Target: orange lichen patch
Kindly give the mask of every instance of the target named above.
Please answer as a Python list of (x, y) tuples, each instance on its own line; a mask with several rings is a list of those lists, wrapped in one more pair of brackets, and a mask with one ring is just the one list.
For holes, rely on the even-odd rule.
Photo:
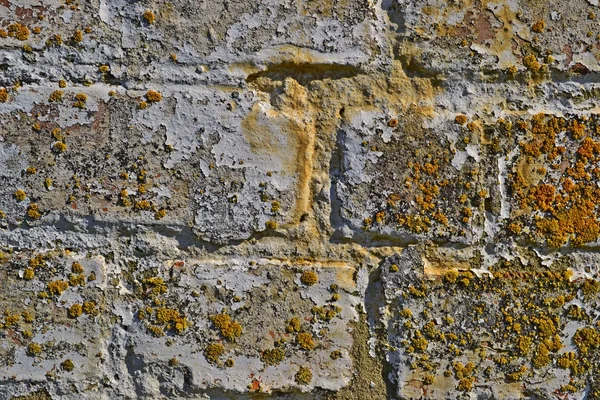
[(594, 160), (594, 156), (600, 154), (600, 143), (595, 141), (589, 137), (586, 137), (581, 144), (578, 150), (577, 149), (577, 154), (585, 158), (590, 161)]
[(148, 24), (152, 24), (155, 22), (156, 18), (155, 14), (150, 10), (146, 10), (142, 15), (144, 19)]
[(540, 20), (538, 21), (532, 25), (531, 30), (536, 33), (542, 33), (546, 25), (544, 20)]
[(150, 102), (160, 102), (162, 99), (162, 94), (159, 92), (153, 90), (149, 90), (146, 94), (146, 99)]
[(536, 187), (533, 187), (530, 192), (530, 196), (532, 196), (534, 201), (534, 208), (539, 209), (543, 211), (553, 211), (552, 205), (554, 201), (555, 193), (556, 190), (554, 186), (546, 184), (543, 184)]
[(0, 88), (0, 103), (4, 103), (8, 101), (8, 93), (6, 88)]
[(21, 41), (26, 41), (29, 37), (30, 32), (29, 30), (26, 26), (19, 23), (12, 23), (7, 27), (8, 35), (9, 37), (13, 37)]
[(457, 124), (464, 125), (467, 121), (467, 117), (464, 115), (457, 115), (455, 118), (454, 122)]
[(507, 229), (511, 232), (517, 235), (520, 234), (523, 228), (521, 224), (517, 222), (512, 222), (507, 225)]
[(580, 139), (583, 137), (586, 127), (585, 123), (577, 121), (575, 118), (571, 123), (570, 130), (571, 133), (574, 139)]
[(596, 166), (600, 153), (600, 144), (594, 140), (596, 125), (595, 121), (586, 121), (575, 118), (570, 119), (538, 114), (529, 121), (520, 120), (515, 123), (525, 137), (519, 144), (522, 154), (516, 164), (516, 171), (511, 176), (511, 190), (520, 209), (514, 212), (514, 216), (521, 216), (522, 220), (512, 222), (521, 224), (529, 222), (538, 236), (546, 240), (549, 246), (560, 247), (568, 242), (575, 247), (597, 240), (600, 232), (600, 215), (595, 206), (600, 199), (600, 190), (593, 179), (600, 179), (600, 170)]

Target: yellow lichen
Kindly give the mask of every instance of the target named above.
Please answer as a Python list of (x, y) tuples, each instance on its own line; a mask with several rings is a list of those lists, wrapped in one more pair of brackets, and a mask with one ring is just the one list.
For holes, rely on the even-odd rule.
[(93, 316), (97, 316), (98, 314), (98, 310), (96, 307), (96, 303), (92, 301), (85, 301), (82, 308), (83, 312), (88, 315)]
[(71, 306), (68, 311), (68, 315), (70, 318), (74, 318), (74, 319), (78, 317), (82, 314), (83, 310), (82, 306), (79, 304), (75, 304)]
[(27, 196), (25, 191), (19, 189), (14, 192), (14, 194), (15, 198), (19, 201), (24, 201)]
[(152, 209), (152, 204), (147, 200), (140, 200), (142, 201), (137, 201), (134, 206), (135, 209), (138, 210), (143, 210), (147, 211)]
[(541, 68), (541, 66), (534, 54), (531, 54), (524, 57), (523, 62), (524, 66), (528, 69), (533, 72), (539, 72)]
[(28, 207), (27, 214), (29, 218), (33, 219), (37, 219), (41, 218), (41, 214), (39, 211), (39, 207), (37, 204), (33, 203), (31, 203)]
[(297, 343), (302, 349), (307, 350), (312, 350), (315, 346), (315, 345), (312, 334), (306, 332), (302, 332), (297, 335), (296, 340)]
[(230, 316), (228, 314), (223, 313), (213, 316), (210, 318), (216, 328), (220, 330), (222, 336), (228, 340), (233, 340), (241, 335), (242, 331), (242, 327), (237, 321), (232, 321)]
[(52, 102), (58, 102), (62, 101), (63, 95), (63, 91), (61, 90), (54, 90), (49, 97), (49, 101)]
[(299, 318), (297, 317), (292, 317), (288, 322), (286, 329), (286, 332), (290, 333), (295, 332), (299, 332), (301, 328), (301, 322)]
[(72, 371), (74, 368), (74, 364), (69, 358), (61, 363), (61, 369), (62, 369), (68, 372)]
[(305, 367), (300, 367), (299, 371), (295, 374), (295, 379), (298, 384), (302, 384), (306, 385), (310, 383), (312, 380), (312, 372), (309, 368)]
[(76, 30), (73, 35), (72, 40), (73, 38), (73, 42), (77, 43), (81, 43), (83, 40), (83, 32), (80, 30)]
[(303, 272), (300, 278), (300, 281), (304, 284), (308, 286), (315, 285), (318, 281), (318, 275), (316, 272), (309, 270)]
[(280, 348), (274, 348), (272, 349), (264, 350), (261, 355), (261, 359), (265, 364), (270, 365), (277, 365), (282, 362), (285, 358), (285, 351)]
[(27, 354), (30, 356), (36, 356), (40, 354), (41, 354), (42, 350), (41, 346), (39, 344), (35, 343), (30, 343), (27, 348)]
[(159, 220), (165, 217), (167, 214), (166, 210), (162, 209), (159, 209), (155, 214), (155, 219)]
[(73, 262), (71, 268), (71, 270), (73, 273), (80, 274), (84, 272), (83, 266), (78, 262)]
[(58, 141), (54, 143), (53, 147), (57, 152), (62, 153), (66, 151), (68, 146), (67, 145), (67, 144), (62, 141)]
[(67, 282), (60, 280), (56, 280), (58, 281), (53, 281), (48, 283), (47, 286), (48, 292), (53, 295), (59, 295), (63, 292), (68, 289), (69, 285)]
[(222, 344), (218, 343), (212, 343), (208, 345), (204, 351), (204, 354), (207, 360), (212, 363), (218, 363), (219, 359), (219, 357), (223, 354), (224, 350), (224, 346)]
[(23, 278), (26, 280), (32, 280), (35, 276), (34, 270), (31, 268), (26, 268), (23, 274)]

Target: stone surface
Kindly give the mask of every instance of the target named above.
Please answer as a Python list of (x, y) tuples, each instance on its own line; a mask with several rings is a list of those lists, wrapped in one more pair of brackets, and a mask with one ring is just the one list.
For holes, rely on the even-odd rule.
[(575, 0), (567, 4), (528, 0), (492, 1), (364, 0), (149, 1), (0, 0), (0, 363), (0, 399), (227, 398), (417, 399), (478, 398), (580, 399), (600, 397), (600, 349), (598, 251), (600, 232), (599, 46), (597, 1)]

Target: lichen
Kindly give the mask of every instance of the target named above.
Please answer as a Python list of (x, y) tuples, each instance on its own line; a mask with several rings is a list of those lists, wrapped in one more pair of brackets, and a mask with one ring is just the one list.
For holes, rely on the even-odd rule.
[(205, 348), (204, 353), (205, 356), (208, 361), (214, 364), (218, 364), (219, 358), (224, 352), (224, 347), (222, 344), (218, 343), (211, 343)]
[(25, 200), (27, 196), (25, 191), (20, 189), (19, 189), (14, 192), (14, 194), (15, 198), (19, 201), (23, 201)]
[(307, 385), (312, 381), (313, 376), (312, 371), (310, 368), (302, 366), (296, 374), (295, 376), (295, 380), (298, 384)]
[(69, 358), (61, 363), (61, 369), (68, 372), (72, 372), (75, 367), (74, 363)]
[(74, 304), (69, 308), (68, 312), (68, 316), (71, 318), (75, 319), (82, 315), (83, 309), (81, 304)]
[(152, 24), (155, 22), (156, 18), (154, 13), (150, 10), (145, 10), (147, 11), (144, 11), (143, 15), (142, 15), (144, 19), (148, 24)]
[(34, 357), (40, 355), (42, 351), (42, 347), (37, 343), (30, 343), (27, 348), (27, 354), (30, 356)]
[(222, 313), (213, 316), (210, 318), (213, 324), (216, 328), (220, 330), (221, 335), (226, 339), (230, 341), (234, 340), (242, 334), (242, 326), (237, 322), (232, 320), (228, 314)]
[(48, 282), (47, 287), (48, 292), (52, 295), (59, 295), (63, 292), (68, 289), (69, 285), (67, 282), (60, 280), (55, 280), (57, 281)]
[(301, 332), (297, 334), (296, 340), (297, 344), (303, 349), (306, 350), (310, 350), (314, 349), (315, 345), (312, 334), (311, 334), (307, 332)]
[(300, 278), (300, 281), (304, 284), (308, 286), (312, 286), (318, 282), (318, 277), (317, 273), (313, 271), (308, 270), (303, 272)]
[(153, 90), (149, 90), (146, 94), (146, 96), (145, 96), (147, 100), (148, 101), (152, 103), (159, 102), (162, 100), (162, 94), (159, 92)]
[(261, 355), (261, 359), (265, 364), (270, 365), (277, 365), (281, 363), (285, 358), (285, 352), (283, 349), (276, 347), (276, 348), (264, 350)]

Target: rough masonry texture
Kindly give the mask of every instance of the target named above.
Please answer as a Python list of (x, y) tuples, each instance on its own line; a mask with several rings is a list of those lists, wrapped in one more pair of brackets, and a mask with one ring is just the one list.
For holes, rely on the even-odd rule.
[(559, 2), (543, 0), (238, 0), (0, 0), (0, 400), (7, 399), (600, 399), (600, 12), (598, 0)]

